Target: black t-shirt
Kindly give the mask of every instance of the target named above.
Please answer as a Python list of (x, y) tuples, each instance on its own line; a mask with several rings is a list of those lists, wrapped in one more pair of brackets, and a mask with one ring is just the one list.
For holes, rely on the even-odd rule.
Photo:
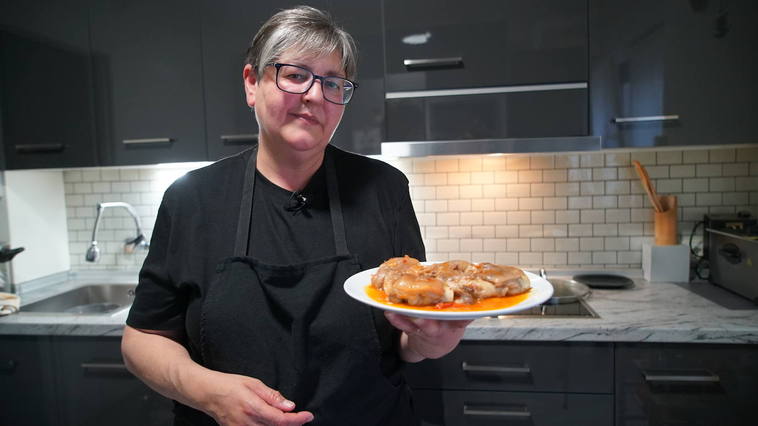
[(269, 264), (289, 265), (322, 258), (336, 254), (325, 176), (324, 164), (298, 194), (275, 185), (260, 173), (256, 171), (253, 209), (248, 254), (252, 257)]
[[(184, 343), (193, 358), (199, 362), (200, 307), (204, 291), (213, 281), (217, 264), (233, 254), (245, 168), (252, 149), (193, 171), (174, 182), (167, 190), (157, 214), (150, 250), (140, 273), (135, 299), (126, 322), (129, 326), (140, 329), (175, 331), (186, 336)], [(343, 151), (329, 145), (326, 153), (333, 156), (342, 206), (348, 251), (355, 255), (362, 269), (373, 268), (388, 258), (405, 254), (424, 260), (425, 254), (419, 228), (410, 199), (407, 180), (401, 172), (383, 162)], [(303, 192), (308, 199), (306, 208), (294, 214), (283, 208), (291, 193), (273, 184), (258, 173), (255, 189), (249, 253), (267, 263), (284, 265), (333, 255), (335, 250), (323, 166), (313, 177)], [(383, 351), (390, 357), (396, 343), (386, 340), (382, 342)]]

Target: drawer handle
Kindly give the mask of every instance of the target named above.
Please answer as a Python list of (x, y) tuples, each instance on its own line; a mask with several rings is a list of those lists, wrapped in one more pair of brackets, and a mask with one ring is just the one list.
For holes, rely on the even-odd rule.
[(464, 404), (463, 409), (463, 416), (474, 416), (503, 417), (513, 419), (521, 419), (525, 420), (530, 418), (531, 414), (525, 406), (522, 410), (501, 410), (493, 409), (471, 408)]
[(18, 144), (14, 145), (15, 151), (18, 153), (46, 153), (61, 152), (65, 149), (65, 145), (60, 143), (53, 143), (49, 144)]
[(459, 68), (463, 67), (463, 57), (448, 57), (446, 58), (437, 58), (415, 59), (404, 59), (403, 64), (407, 70), (435, 69), (450, 68)]
[(239, 144), (254, 143), (258, 141), (259, 135), (257, 134), (239, 134), (235, 135), (221, 135), (220, 138), (223, 143), (228, 144)]
[(530, 366), (516, 367), (495, 366), (481, 365), (471, 365), (464, 361), (462, 364), (462, 369), (464, 372), (483, 373), (490, 373), (514, 375), (526, 375), (531, 374)]
[(5, 372), (9, 373), (14, 371), (16, 367), (17, 364), (15, 360), (8, 360), (1, 363), (0, 364), (0, 372)]
[(720, 377), (717, 375), (708, 371), (694, 371), (688, 374), (665, 373), (652, 371), (644, 371), (643, 369), (642, 373), (646, 382), (653, 384), (672, 384), (691, 383), (714, 384), (720, 383)]
[(680, 120), (680, 115), (673, 114), (675, 115), (644, 116), (632, 117), (615, 117), (610, 121), (617, 124), (621, 123), (642, 122), (672, 121)]
[(128, 372), (128, 370), (123, 363), (82, 363), (81, 368), (86, 371), (89, 371), (94, 373), (117, 372)]
[(121, 142), (126, 145), (145, 144), (149, 144), (168, 143), (173, 142), (173, 138), (144, 138), (142, 139), (125, 139)]

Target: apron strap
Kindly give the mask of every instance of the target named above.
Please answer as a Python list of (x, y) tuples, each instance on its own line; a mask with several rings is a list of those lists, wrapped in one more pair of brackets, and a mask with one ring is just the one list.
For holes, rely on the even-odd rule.
[(234, 252), (234, 256), (241, 257), (247, 256), (248, 252), (252, 211), (257, 155), (257, 144), (252, 150), (245, 172), (237, 228)]
[[(237, 228), (234, 252), (234, 256), (246, 257), (248, 252), (255, 180), (257, 153), (257, 144), (252, 150), (245, 172)], [(325, 151), (325, 158), (326, 180), (335, 245), (336, 255), (347, 255), (348, 252), (338, 183), (329, 145)]]
[(328, 192), (332, 225), (334, 234), (336, 253), (338, 255), (347, 255), (348, 251), (346, 241), (345, 230), (339, 192), (339, 187), (335, 169), (333, 162), (330, 146), (325, 150), (326, 174), (327, 188)]

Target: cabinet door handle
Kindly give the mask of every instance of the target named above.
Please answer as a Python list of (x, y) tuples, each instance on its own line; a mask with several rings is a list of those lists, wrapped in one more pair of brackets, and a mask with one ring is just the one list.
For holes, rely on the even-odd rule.
[(52, 143), (48, 144), (18, 144), (14, 145), (15, 151), (18, 153), (44, 153), (61, 152), (65, 149), (65, 145), (60, 143)]
[(125, 139), (121, 142), (126, 145), (137, 144), (149, 144), (168, 143), (173, 142), (174, 138), (145, 138), (141, 139)]
[(5, 372), (9, 373), (14, 371), (16, 367), (17, 364), (15, 360), (6, 360), (8, 361), (4, 361), (0, 362), (0, 372)]
[(720, 377), (717, 375), (709, 371), (692, 371), (689, 373), (679, 373), (648, 371), (643, 370), (642, 373), (645, 381), (651, 384), (677, 384), (688, 383), (711, 384), (716, 384), (720, 383)]
[(512, 375), (527, 375), (532, 373), (529, 366), (525, 365), (521, 367), (492, 366), (488, 365), (473, 365), (463, 361), (461, 367), (463, 372), (486, 373), (490, 373)]
[(81, 368), (86, 371), (89, 371), (94, 373), (115, 372), (128, 372), (128, 370), (123, 363), (96, 363), (82, 363)]
[(448, 57), (446, 58), (436, 58), (414, 59), (404, 59), (403, 64), (407, 70), (433, 69), (450, 68), (459, 68), (463, 67), (463, 57)]
[(531, 418), (531, 413), (526, 409), (528, 408), (524, 406), (522, 410), (511, 410), (501, 409), (503, 410), (494, 409), (472, 408), (465, 405), (463, 407), (463, 416), (478, 416), (497, 417), (515, 419), (521, 419), (525, 420)]
[(644, 122), (674, 121), (679, 120), (680, 116), (675, 114), (673, 115), (644, 116), (632, 117), (615, 117), (610, 121), (617, 124), (621, 123)]
[(241, 144), (254, 143), (258, 141), (259, 134), (238, 134), (236, 135), (221, 135), (220, 137), (221, 141), (225, 144)]

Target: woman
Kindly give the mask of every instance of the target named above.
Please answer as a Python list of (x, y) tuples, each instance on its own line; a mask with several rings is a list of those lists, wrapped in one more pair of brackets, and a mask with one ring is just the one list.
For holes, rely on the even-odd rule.
[(346, 278), (396, 255), (424, 256), (424, 249), (404, 175), (384, 163), (338, 150), (328, 144), (355, 89), (355, 48), (351, 37), (322, 12), (307, 6), (279, 12), (263, 25), (251, 43), (243, 72), (245, 94), (259, 124), (259, 146), (187, 174), (167, 189), (156, 220), (150, 252), (142, 268), (136, 295), (123, 335), (122, 350), (128, 369), (157, 391), (176, 401), (176, 424), (201, 425), (218, 423), (226, 425), (377, 424), (414, 424), (409, 393), (400, 372), (401, 363), (442, 356), (456, 347), (468, 322), (442, 322), (381, 313), (348, 298), (341, 287)]

